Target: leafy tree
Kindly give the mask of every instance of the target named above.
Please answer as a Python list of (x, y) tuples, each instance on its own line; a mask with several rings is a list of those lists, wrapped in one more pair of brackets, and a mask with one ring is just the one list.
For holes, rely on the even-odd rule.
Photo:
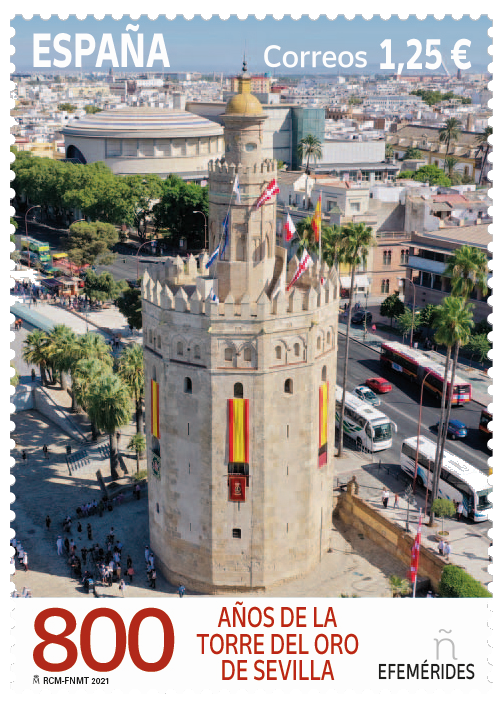
[(488, 335), (492, 330), (492, 325), (485, 319), (484, 319), (479, 322), (475, 324), (474, 331), (473, 329), (474, 334), (483, 334)]
[(94, 105), (90, 104), (89, 104), (84, 107), (86, 114), (93, 114), (98, 113), (102, 111), (102, 109)]
[(431, 508), (431, 511), (435, 516), (440, 517), (442, 521), (441, 532), (444, 533), (444, 517), (453, 517), (456, 511), (455, 507), (452, 501), (448, 499), (442, 498), (438, 498), (433, 501)]
[(15, 387), (19, 385), (20, 379), (19, 374), (15, 366), (11, 360), (10, 365), (14, 372), (11, 374), (10, 378), (10, 382), (11, 386)]
[(126, 182), (130, 192), (130, 201), (134, 208), (133, 219), (139, 235), (141, 239), (145, 239), (146, 235), (146, 225), (153, 212), (153, 207), (162, 195), (163, 191), (163, 183), (159, 176), (155, 174), (148, 174), (144, 175), (135, 175), (126, 177)]
[(460, 161), (454, 156), (450, 155), (446, 157), (444, 161), (445, 163), (445, 169), (451, 180), (451, 178), (454, 173), (454, 169), (457, 164)]
[(435, 324), (435, 316), (437, 312), (437, 306), (432, 304), (427, 304), (420, 312), (420, 320), (421, 326), (425, 327), (428, 329), (434, 328)]
[[(10, 217), (10, 224), (14, 227), (14, 231), (16, 231), (18, 227), (16, 220), (12, 217)], [(15, 236), (14, 234), (10, 234), (10, 241), (13, 243), (15, 243)]]
[(362, 98), (351, 96), (350, 98), (349, 96), (348, 104), (352, 106), (353, 105), (358, 105), (362, 104), (363, 101)]
[(141, 290), (137, 288), (129, 288), (128, 286), (116, 300), (116, 304), (119, 310), (126, 318), (128, 323), (131, 327), (140, 330), (142, 327), (142, 303)]
[(300, 140), (297, 150), (298, 150), (298, 156), (302, 162), (305, 157), (307, 158), (305, 172), (309, 173), (310, 158), (316, 160), (322, 158), (322, 143), (320, 139), (312, 134), (308, 134)]
[(76, 111), (76, 106), (70, 103), (66, 102), (58, 104), (58, 111), (63, 111), (67, 112), (72, 113)]
[(370, 248), (376, 244), (376, 240), (374, 236), (371, 228), (362, 223), (355, 224), (351, 223), (342, 229), (342, 238), (339, 255), (339, 262), (350, 265), (350, 280), (351, 278), (349, 297), (348, 318), (345, 348), (344, 365), (342, 387), (342, 396), (340, 412), (338, 457), (343, 457), (343, 433), (349, 353), (350, 333), (350, 321), (352, 317), (352, 308), (356, 269), (366, 261)]
[(413, 147), (409, 146), (411, 147), (408, 147), (404, 155), (403, 160), (409, 160), (422, 159), (423, 155), (420, 149)]
[(415, 179), (415, 171), (407, 170), (403, 171), (400, 171), (398, 175), (397, 174), (397, 179)]
[(69, 235), (63, 245), (68, 253), (68, 257), (71, 262), (80, 267), (87, 264), (93, 266), (96, 262), (103, 263), (110, 263), (113, 259), (113, 255), (111, 249), (117, 242), (119, 237), (116, 228), (111, 224), (97, 221), (92, 223), (82, 222), (78, 222), (71, 225), (69, 229)]
[(385, 148), (385, 158), (389, 159), (394, 157), (394, 148), (392, 144), (388, 143), (386, 143)]
[(439, 586), (439, 595), (443, 598), (475, 598), (473, 597), (490, 598), (493, 596), (488, 589), (475, 579), (461, 567), (451, 564), (447, 564), (443, 569)]
[(388, 317), (391, 321), (391, 327), (394, 318), (398, 317), (405, 312), (405, 306), (403, 302), (400, 298), (397, 291), (390, 295), (381, 303), (380, 308), (380, 316)]
[(485, 334), (474, 334), (470, 339), (467, 345), (467, 349), (474, 355), (477, 355), (480, 363), (483, 363), (487, 360), (489, 351), (491, 350), (491, 343), (488, 338)]
[(439, 167), (434, 165), (425, 165), (418, 169), (413, 175), (413, 179), (420, 182), (427, 182), (431, 185), (438, 185), (448, 187), (451, 185), (451, 181)]
[(167, 229), (169, 233), (167, 238), (176, 243), (181, 235), (186, 236), (189, 249), (201, 248), (204, 243), (204, 219), (198, 214), (194, 214), (194, 211), (202, 211), (207, 217), (209, 212), (208, 205), (208, 189), (194, 183), (187, 183), (177, 176), (171, 174), (163, 183), (163, 189), (160, 201), (153, 206), (152, 210), (154, 222), (157, 229)]
[(138, 432), (131, 438), (127, 446), (128, 449), (135, 451), (136, 455), (137, 470), (136, 473), (139, 474), (140, 460), (140, 455), (143, 454), (146, 448), (146, 440), (144, 434)]
[(122, 353), (119, 360), (118, 371), (119, 376), (127, 386), (131, 396), (135, 402), (136, 418), (136, 425), (137, 433), (141, 433), (141, 427), (142, 411), (144, 392), (144, 365), (143, 348), (137, 344), (129, 344)]
[(409, 308), (405, 308), (404, 312), (397, 317), (397, 325), (399, 330), (403, 337), (403, 342), (405, 337), (409, 335), (413, 329), (415, 329), (420, 326), (421, 322), (420, 316), (420, 312), (417, 310), (415, 310), (415, 315)]
[(88, 270), (86, 273), (83, 291), (88, 299), (103, 302), (110, 300), (114, 300), (127, 288), (127, 283), (123, 280), (115, 280), (112, 274), (108, 271), (104, 271), (98, 275), (93, 270)]
[(110, 462), (111, 476), (114, 481), (118, 478), (118, 456), (116, 432), (130, 421), (131, 410), (129, 393), (126, 384), (116, 375), (106, 374), (98, 377), (89, 390), (87, 411), (89, 418), (97, 430), (109, 434), (110, 452)]

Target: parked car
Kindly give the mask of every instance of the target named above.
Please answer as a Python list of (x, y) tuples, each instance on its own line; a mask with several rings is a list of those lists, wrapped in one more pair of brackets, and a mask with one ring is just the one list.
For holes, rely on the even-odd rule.
[[(464, 438), (467, 436), (468, 432), (467, 426), (462, 422), (454, 419), (449, 421), (448, 425), (447, 436), (453, 440), (460, 438)], [(436, 431), (439, 431), (439, 421), (434, 427)]]
[(373, 391), (383, 394), (390, 392), (392, 389), (392, 385), (385, 379), (381, 377), (374, 377), (366, 380), (365, 385), (369, 387)]
[(372, 312), (366, 312), (362, 310), (357, 310), (353, 315), (351, 319), (352, 324), (364, 324), (365, 318), (368, 326), (372, 321)]
[(361, 385), (354, 388), (353, 393), (362, 400), (374, 406), (380, 406), (380, 400), (374, 392), (370, 388), (365, 385)]

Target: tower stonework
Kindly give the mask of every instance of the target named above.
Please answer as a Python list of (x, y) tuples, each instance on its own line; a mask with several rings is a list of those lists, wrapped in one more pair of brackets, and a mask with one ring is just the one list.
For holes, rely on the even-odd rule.
[[(276, 173), (276, 162), (261, 159), (263, 115), (259, 101), (248, 91), (249, 79), (245, 72), (240, 78), (239, 93), (228, 103), (225, 118), (226, 155), (224, 161), (210, 164), (209, 181), (210, 250), (219, 244), (224, 217), (229, 213), (228, 244), (223, 258), (211, 266), (212, 277), (206, 276), (202, 257), (198, 276), (194, 258), (187, 265), (195, 273), (190, 283), (180, 284), (183, 266), (175, 262), (164, 266), (152, 265), (145, 274), (142, 287), (148, 460), (150, 541), (159, 568), (174, 585), (182, 583), (198, 592), (259, 591), (309, 572), (329, 548), (332, 514), (338, 297), (335, 273), (315, 263), (288, 293), (286, 286), (297, 268), (297, 258), (287, 262), (285, 250), (275, 243), (275, 196), (257, 211), (255, 202)], [(239, 178), (240, 204), (231, 196), (236, 174)], [(323, 406), (327, 417), (327, 435), (323, 431)]]

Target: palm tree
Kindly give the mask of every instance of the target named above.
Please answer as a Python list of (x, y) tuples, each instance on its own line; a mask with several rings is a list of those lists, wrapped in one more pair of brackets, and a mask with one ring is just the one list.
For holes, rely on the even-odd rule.
[(459, 161), (455, 156), (450, 155), (445, 157), (445, 165), (447, 172), (448, 176), (450, 177), (453, 175), (454, 169), (456, 165)]
[(116, 433), (118, 429), (130, 421), (131, 412), (129, 391), (124, 382), (117, 375), (107, 374), (99, 377), (89, 390), (87, 411), (89, 418), (98, 430), (108, 434), (110, 446), (110, 462), (111, 476), (114, 481), (119, 477), (117, 469), (118, 463), (117, 438)]
[[(72, 389), (77, 403), (86, 411), (88, 412), (90, 391), (93, 386), (100, 378), (110, 372), (110, 365), (105, 361), (95, 358), (83, 358), (76, 363), (74, 370)], [(98, 432), (93, 422), (91, 421), (92, 441), (97, 439)]]
[(493, 133), (493, 127), (487, 126), (483, 132), (476, 137), (476, 142), (478, 145), (478, 154), (481, 152), (483, 155), (479, 179), (479, 184), (481, 184), (488, 154), (490, 153), (490, 148), (491, 146), (488, 140)]
[(90, 358), (99, 360), (110, 367), (113, 365), (113, 358), (110, 352), (110, 348), (103, 336), (97, 333), (88, 332), (79, 337), (79, 344), (82, 349), (82, 358)]
[(136, 419), (136, 429), (137, 433), (141, 433), (142, 406), (144, 393), (144, 367), (143, 350), (141, 346), (137, 344), (129, 344), (122, 353), (119, 360), (118, 375), (122, 379), (129, 389), (130, 393), (133, 398), (135, 403)]
[[(446, 144), (446, 157), (449, 153), (450, 143), (457, 141), (460, 133), (460, 129), (461, 125), (459, 121), (455, 118), (451, 118), (446, 121), (444, 128), (440, 130), (439, 135), (439, 141)], [(445, 159), (443, 171), (446, 167), (446, 161)]]
[[(441, 412), (438, 433), (431, 496), (431, 505), (438, 496), (439, 478), (443, 457), (451, 408), (452, 398), (459, 348), (468, 343), (473, 325), (472, 309), (474, 305), (466, 303), (462, 297), (445, 297), (442, 304), (438, 309), (435, 319), (436, 327), (435, 341), (447, 348), (441, 405)], [(448, 380), (453, 348), (453, 362), (449, 385)], [(431, 510), (429, 526), (433, 526), (433, 515)]]
[(385, 157), (386, 159), (390, 159), (394, 158), (394, 148), (392, 144), (388, 143), (386, 143), (385, 148)]
[(300, 140), (298, 147), (298, 154), (301, 160), (306, 156), (307, 158), (305, 172), (309, 174), (309, 165), (311, 157), (315, 160), (322, 157), (322, 143), (320, 139), (312, 134), (309, 134)]
[(44, 332), (40, 330), (34, 330), (28, 334), (24, 342), (23, 359), (26, 363), (39, 366), (42, 385), (47, 385), (47, 375), (50, 371), (49, 339), (48, 335)]
[(77, 342), (77, 337), (75, 333), (71, 328), (64, 324), (59, 324), (54, 326), (49, 336), (48, 352), (51, 365), (60, 373), (60, 382), (62, 390), (66, 390), (66, 382), (65, 373), (69, 371), (73, 361), (73, 351)]
[(468, 299), (474, 289), (478, 287), (485, 296), (488, 291), (487, 281), (488, 271), (488, 261), (485, 253), (473, 246), (464, 245), (455, 250), (454, 255), (450, 258), (444, 271), (444, 275), (449, 277), (451, 281), (452, 295)]
[(351, 277), (345, 349), (344, 367), (342, 387), (342, 398), (339, 423), (339, 436), (338, 457), (343, 457), (343, 430), (345, 410), (346, 392), (348, 367), (350, 332), (350, 324), (352, 313), (353, 296), (356, 270), (358, 266), (366, 261), (370, 247), (375, 245), (376, 241), (371, 228), (362, 223), (355, 224), (351, 223), (342, 229), (342, 238), (340, 247), (339, 258), (340, 263), (350, 264)]
[(127, 446), (128, 449), (136, 452), (137, 472), (139, 472), (140, 462), (140, 455), (145, 451), (146, 447), (146, 440), (144, 434), (138, 432), (131, 438)]
[(393, 598), (394, 597), (401, 597), (409, 593), (411, 589), (410, 582), (406, 579), (395, 575), (389, 576), (389, 582)]

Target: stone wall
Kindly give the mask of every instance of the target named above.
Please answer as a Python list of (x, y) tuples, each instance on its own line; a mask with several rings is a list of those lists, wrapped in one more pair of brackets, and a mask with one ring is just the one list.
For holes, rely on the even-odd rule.
[[(345, 523), (355, 528), (365, 536), (409, 566), (414, 537), (404, 531), (401, 527), (387, 519), (360, 498), (347, 492), (342, 492), (334, 496), (334, 506), (335, 514)], [(432, 588), (437, 591), (445, 562), (422, 542), (420, 553), (419, 568), (419, 576), (429, 578)]]

